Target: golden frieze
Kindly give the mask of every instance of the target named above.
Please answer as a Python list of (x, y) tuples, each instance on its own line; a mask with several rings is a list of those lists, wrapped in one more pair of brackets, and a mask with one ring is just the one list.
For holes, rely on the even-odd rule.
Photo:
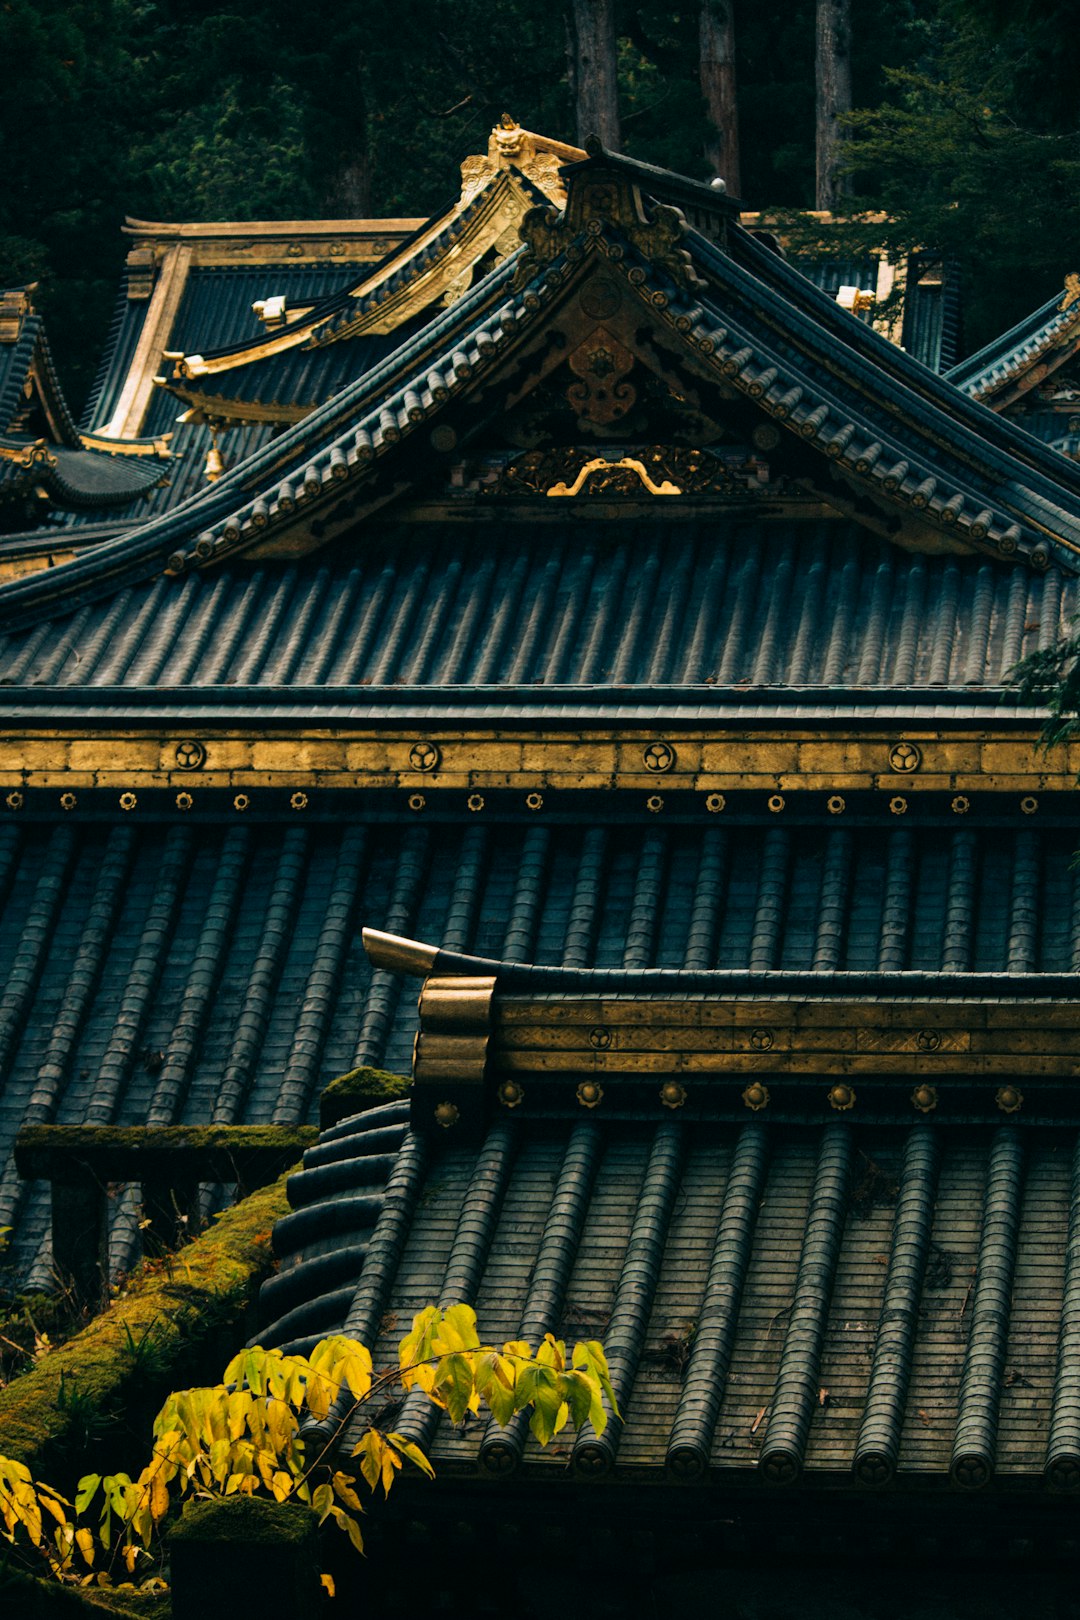
[(705, 495), (738, 498), (761, 495), (763, 487), (757, 478), (757, 465), (734, 469), (716, 453), (698, 448), (654, 445), (626, 455), (602, 454), (585, 447), (558, 447), (527, 451), (504, 466), (496, 478), (480, 487), (485, 496), (535, 495), (563, 497), (580, 496)]

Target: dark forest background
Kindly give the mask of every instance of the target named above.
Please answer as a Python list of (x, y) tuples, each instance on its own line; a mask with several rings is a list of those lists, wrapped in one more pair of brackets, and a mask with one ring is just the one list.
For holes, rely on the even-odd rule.
[[(118, 228), (125, 213), (153, 220), (428, 214), (456, 195), (460, 159), (485, 149), (489, 129), (505, 109), (525, 126), (570, 141), (583, 134), (581, 17), (591, 6), (607, 13), (619, 144), (629, 154), (706, 179), (724, 166), (723, 147), (738, 138), (738, 190), (749, 207), (807, 208), (823, 197), (815, 170), (823, 17), (840, 14), (853, 113), (840, 119), (843, 141), (836, 183), (845, 210), (883, 210), (889, 222), (860, 228), (896, 250), (929, 245), (948, 254), (964, 281), (966, 346), (975, 347), (1051, 295), (1067, 270), (1080, 270), (1080, 0), (700, 0), (678, 9), (627, 0), (566, 0), (563, 7), (526, 0), (288, 0), (5, 0), (0, 7), (0, 56), (7, 68), (0, 106), (0, 285), (36, 282), (66, 385), (75, 403), (87, 387), (105, 331), (124, 251)], [(724, 56), (709, 90), (703, 57)]]

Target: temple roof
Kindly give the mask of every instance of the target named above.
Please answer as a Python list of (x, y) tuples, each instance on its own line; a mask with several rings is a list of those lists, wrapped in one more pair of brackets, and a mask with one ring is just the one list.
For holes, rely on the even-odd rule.
[[(55, 513), (84, 512), (98, 516), (104, 511), (130, 512), (135, 500), (166, 480), (171, 467), (167, 435), (109, 442), (77, 429), (56, 375), (42, 317), (34, 312), (31, 287), (0, 292), (0, 507), (15, 515), (5, 526), (24, 527)], [(0, 539), (0, 564), (7, 548)]]
[(361, 1114), (326, 1132), (289, 1185), (295, 1209), (275, 1230), (283, 1270), (262, 1292), (267, 1323), (258, 1340), (303, 1346), (341, 1329), (373, 1345), (377, 1366), (391, 1362), (403, 1323), (431, 1300), (473, 1302), (484, 1340), (603, 1337), (621, 1412), (599, 1439), (587, 1428), (575, 1443), (543, 1453), (518, 1425), (504, 1432), (483, 1421), (458, 1428), (410, 1401), (396, 1426), (426, 1442), (442, 1475), (471, 1474), (503, 1488), (513, 1473), (565, 1491), (568, 1465), (581, 1482), (710, 1479), (731, 1487), (852, 1482), (866, 1486), (955, 1483), (965, 1488), (1039, 1480), (1048, 1464), (1051, 1484), (1073, 1484), (1076, 1452), (1068, 1387), (1055, 1388), (1070, 1203), (1077, 1183), (1066, 1152), (1006, 1125), (985, 1133), (942, 1131), (923, 1122), (895, 1132), (835, 1120), (798, 1133), (761, 1123), (701, 1125), (672, 1116), (649, 1123), (582, 1114), (534, 1130), (510, 1117), (494, 1122), (476, 1145), (430, 1140), (408, 1129), (400, 1103)]
[(559, 165), (584, 156), (578, 149), (530, 133), (506, 119), (493, 130), (487, 157), (465, 160), (461, 198), (435, 215), (378, 264), (351, 283), (306, 308), (300, 300), (274, 300), (272, 328), (261, 335), (217, 348), (175, 355), (163, 385), (199, 411), (224, 423), (249, 420), (296, 421), (365, 371), (393, 345), (377, 339), (405, 335), (440, 305), (454, 303), (482, 271), (517, 247), (522, 214), (538, 203), (566, 200)]
[[(170, 433), (177, 459), (169, 480), (151, 493), (148, 511), (165, 512), (205, 488), (218, 456), (231, 467), (271, 440), (283, 422), (293, 422), (395, 347), (394, 333), (443, 296), (451, 298), (467, 284), (478, 261), (497, 252), (496, 240), (514, 231), (523, 209), (546, 195), (561, 196), (558, 165), (577, 150), (532, 134), (505, 120), (492, 135), (493, 152), (463, 163), (463, 197), (430, 221), (415, 219), (236, 222), (168, 224), (129, 219), (125, 229), (132, 242), (109, 338), (84, 416), (84, 426), (103, 438)], [(315, 335), (314, 347), (292, 354), (298, 328)], [(160, 385), (183, 373), (183, 383), (172, 393)]]
[[(146, 799), (112, 818), (86, 815), (81, 788), (63, 809), (57, 792), (32, 815), (5, 807), (0, 843), (3, 879), (0, 1147), (5, 1163), (22, 1124), (295, 1123), (315, 1118), (320, 1091), (331, 1078), (364, 1062), (408, 1073), (417, 1021), (415, 991), (365, 957), (358, 925), (439, 941), (449, 953), (634, 975), (639, 969), (709, 971), (730, 987), (742, 974), (773, 975), (781, 1001), (798, 993), (799, 974), (911, 972), (924, 994), (950, 997), (971, 969), (991, 978), (1026, 973), (1044, 996), (1080, 963), (1080, 906), (1073, 821), (1046, 809), (1035, 819), (975, 809), (961, 819), (947, 805), (898, 819), (884, 803), (834, 816), (819, 796), (808, 818), (791, 810), (789, 822), (760, 806), (658, 820), (642, 808), (601, 821), (572, 811), (540, 818), (526, 808), (492, 819), (464, 809), (426, 821), (403, 803), (321, 807), (313, 789), (298, 809), (282, 794), (280, 812), (203, 809), (196, 778), (194, 810), (161, 816)], [(9, 1166), (0, 1185), (2, 1224), (15, 1226), (11, 1255), (19, 1275), (47, 1285), (48, 1191), (19, 1185)], [(113, 1264), (125, 1270), (138, 1243), (130, 1204), (117, 1212)]]
[[(981, 554), (1073, 571), (1080, 552), (1080, 469), (944, 381), (851, 316), (740, 227), (717, 192), (604, 153), (565, 171), (571, 194), (564, 214), (542, 206), (527, 216), (526, 245), (357, 380), (180, 507), (44, 577), (0, 586), (0, 615), (40, 616), (166, 572), (214, 570), (236, 556), (290, 555), (363, 530), (372, 513), (419, 498), (484, 509), (487, 494), (536, 498), (563, 492), (588, 499), (615, 474), (639, 491), (637, 512), (667, 494), (726, 493), (751, 509), (815, 500), (911, 550)], [(614, 342), (617, 366), (634, 374), (625, 397), (650, 401), (652, 434), (687, 431), (678, 414), (693, 410), (715, 444), (669, 474), (661, 458), (652, 484), (645, 461), (616, 439), (604, 390), (572, 373)], [(502, 421), (556, 390), (567, 373), (582, 440), (592, 433), (597, 448), (543, 483), (544, 458), (497, 448)], [(690, 211), (695, 226), (644, 190), (647, 185)], [(730, 438), (744, 440), (741, 463), (724, 452)]]
[(715, 719), (787, 711), (832, 716), (903, 710), (986, 713), (986, 704), (1017, 713), (1006, 684), (1013, 664), (1061, 635), (1078, 603), (1074, 576), (983, 557), (908, 553), (844, 520), (758, 519), (750, 512), (674, 525), (640, 518), (629, 528), (600, 521), (464, 526), (457, 523), (377, 524), (358, 553), (252, 565), (240, 559), (216, 569), (134, 586), (77, 609), (69, 603), (35, 629), (11, 627), (0, 641), (0, 673), (8, 716), (43, 719), (50, 709), (118, 717), (146, 709), (212, 717), (386, 719), (475, 717), (488, 726), (513, 713), (559, 724), (565, 714)]
[[(969, 971), (976, 958), (957, 958), (953, 886), (967, 859), (954, 842), (944, 931), (941, 967), (911, 972), (880, 935), (878, 973), (851, 971), (840, 952), (840, 910), (823, 904), (812, 969), (761, 956), (749, 972), (720, 967), (702, 929), (693, 969), (645, 965), (646, 919), (630, 917), (622, 966), (533, 966), (485, 958), (364, 930), (375, 971), (424, 977), (411, 1099), (356, 1114), (326, 1129), (288, 1186), (292, 1211), (274, 1230), (282, 1270), (263, 1287), (261, 1341), (303, 1351), (325, 1334), (347, 1332), (389, 1355), (395, 1325), (428, 1302), (473, 1304), (485, 1338), (604, 1337), (620, 1412), (601, 1437), (587, 1429), (561, 1457), (579, 1477), (783, 1484), (850, 1477), (865, 1487), (942, 1477), (967, 1490), (1024, 1477), (1075, 1490), (1080, 1474), (1068, 1364), (1076, 1280), (1064, 1264), (1079, 1173), (1051, 1127), (1077, 1125), (1066, 1030), (1080, 1017), (1072, 975), (1057, 978), (1009, 945), (1009, 973)], [(517, 1425), (452, 1428), (420, 1401), (408, 1401), (396, 1421), (447, 1469), (491, 1477), (566, 1478)], [(724, 915), (724, 897), (699, 881), (697, 909)], [(777, 872), (767, 845), (755, 864), (766, 895)], [(643, 853), (636, 891), (657, 883), (656, 865)], [(1013, 927), (1026, 910), (1014, 887)]]
[[(206, 465), (215, 440), (204, 420), (186, 421), (175, 397), (154, 386), (169, 352), (256, 339), (265, 330), (252, 306), (267, 298), (282, 297), (290, 307), (310, 305), (366, 273), (421, 225), (417, 219), (289, 221), (168, 224), (129, 219), (124, 229), (131, 243), (105, 350), (82, 419), (83, 428), (106, 441), (129, 434), (170, 435), (175, 459), (168, 482), (150, 492), (147, 511), (164, 512), (206, 487)], [(271, 440), (276, 429), (273, 421), (256, 421), (234, 430), (227, 446), (230, 461), (239, 459)], [(67, 526), (79, 530), (88, 518), (76, 515)]]
[[(263, 1310), (270, 1339), (297, 1345), (339, 1326), (390, 1347), (391, 1321), (434, 1299), (472, 1298), (485, 1333), (607, 1337), (625, 1419), (599, 1447), (586, 1435), (574, 1468), (615, 1478), (827, 1479), (928, 1479), (1038, 1476), (1063, 1428), (1055, 1377), (1073, 1171), (1056, 1144), (1076, 1128), (1080, 879), (1074, 867), (1076, 753), (1036, 754), (1039, 717), (1008, 689), (1014, 662), (1059, 637), (1078, 607), (1080, 469), (903, 352), (741, 227), (734, 202), (716, 190), (597, 149), (546, 179), (566, 187), (565, 207), (533, 197), (520, 230), (451, 302), (316, 348), (283, 346), (250, 363), (287, 369), (350, 350), (358, 372), (298, 422), (244, 424), (252, 453), (210, 485), (188, 465), (176, 505), (41, 574), (0, 585), (0, 674), (8, 723), (0, 740), (0, 1225), (12, 1227), (11, 1276), (44, 1287), (51, 1261), (47, 1188), (18, 1180), (8, 1156), (23, 1124), (293, 1124), (314, 1119), (327, 1081), (362, 1064), (414, 1075), (409, 1100), (329, 1127), (295, 1179)], [(177, 232), (130, 271), (165, 286), (152, 331), (238, 316), (272, 247)], [(430, 1436), (440, 1468), (565, 1479), (551, 1459), (494, 1451), (475, 1428)], [(138, 1193), (113, 1200), (110, 1267), (125, 1271), (140, 1248)], [(326, 286), (325, 326), (366, 318), (364, 268)], [(371, 271), (397, 296), (423, 282), (422, 233)], [(96, 406), (115, 415), (136, 365), (117, 359)], [(475, 193), (528, 189), (497, 164)], [(296, 275), (322, 276), (326, 236), (313, 241)], [(121, 325), (114, 356), (135, 353), (148, 330)], [(424, 977), (419, 1010), (402, 968)]]
[(969, 396), (999, 411), (1010, 407), (1051, 376), (1080, 350), (1080, 280), (1074, 275), (1068, 275), (1063, 290), (1016, 325), (946, 372), (946, 377)]

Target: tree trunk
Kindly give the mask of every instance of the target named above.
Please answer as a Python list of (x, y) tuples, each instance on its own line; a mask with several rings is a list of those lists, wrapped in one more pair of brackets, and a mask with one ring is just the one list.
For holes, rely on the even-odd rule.
[(580, 146), (591, 136), (597, 136), (608, 149), (619, 150), (620, 142), (617, 90), (617, 55), (614, 10), (614, 0), (573, 0), (572, 12), (567, 17), (569, 81), (575, 104), (577, 140)]
[(365, 73), (362, 59), (356, 59), (344, 66), (340, 80), (341, 90), (336, 103), (348, 110), (344, 119), (343, 141), (331, 181), (327, 189), (326, 206), (332, 216), (340, 218), (369, 218), (371, 214), (372, 169), (368, 124)]
[(728, 192), (737, 197), (741, 196), (739, 130), (736, 91), (734, 0), (702, 0), (699, 22), (699, 64), (700, 84), (711, 128), (705, 155), (715, 174), (725, 180)]
[(344, 219), (365, 219), (371, 217), (371, 177), (369, 164), (365, 154), (353, 161), (344, 160), (335, 177), (328, 201), (328, 208), (333, 217)]
[(816, 208), (831, 211), (851, 190), (850, 177), (836, 173), (843, 138), (838, 123), (839, 116), (851, 110), (852, 102), (850, 48), (851, 36), (851, 0), (816, 0)]

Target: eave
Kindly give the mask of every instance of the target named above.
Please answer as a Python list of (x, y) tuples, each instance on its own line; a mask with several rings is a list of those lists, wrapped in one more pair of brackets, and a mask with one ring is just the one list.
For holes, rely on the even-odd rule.
[(972, 398), (996, 411), (1003, 411), (1060, 368), (1080, 350), (1080, 281), (1074, 274), (1066, 277), (1064, 290), (1005, 333), (995, 339), (945, 374), (948, 380)]

